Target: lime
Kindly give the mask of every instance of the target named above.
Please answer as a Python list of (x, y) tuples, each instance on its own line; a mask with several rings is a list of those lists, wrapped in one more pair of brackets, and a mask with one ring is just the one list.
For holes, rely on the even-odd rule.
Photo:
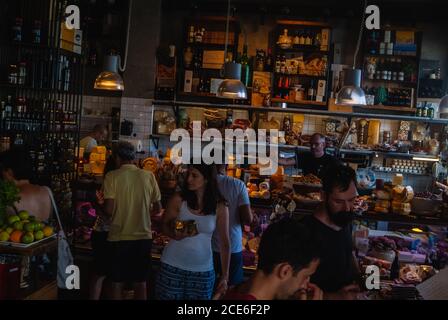
[(24, 224), (24, 230), (28, 232), (33, 232), (35, 229), (35, 224), (30, 222), (31, 223), (28, 223)]
[(25, 244), (28, 244), (33, 242), (34, 241), (34, 237), (33, 233), (29, 232), (26, 233), (26, 234), (22, 236), (21, 242)]
[(43, 231), (39, 230), (40, 231), (35, 231), (34, 233), (34, 237), (36, 241), (38, 241), (44, 238), (44, 234)]
[(18, 221), (14, 223), (13, 226), (14, 230), (17, 230), (22, 231), (23, 229), (23, 223), (19, 221)]
[(18, 215), (21, 221), (22, 220), (28, 220), (30, 215), (29, 215), (28, 211), (24, 210), (22, 211), (20, 211)]
[(8, 219), (8, 223), (9, 225), (13, 225), (16, 222), (20, 221), (20, 217), (16, 215), (11, 215), (13, 216), (9, 216)]

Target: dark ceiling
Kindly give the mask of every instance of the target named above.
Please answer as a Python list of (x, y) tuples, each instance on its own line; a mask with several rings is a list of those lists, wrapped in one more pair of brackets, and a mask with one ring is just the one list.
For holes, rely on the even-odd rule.
[[(271, 15), (286, 17), (290, 16), (293, 17), (299, 16), (306, 17), (320, 16), (328, 18), (346, 17), (355, 17), (360, 15), (364, 1), (360, 0), (232, 0), (231, 3), (237, 14), (247, 13)], [(379, 6), (381, 11), (381, 16), (387, 19), (412, 22), (419, 21), (436, 21), (445, 22), (448, 10), (448, 0), (377, 0), (375, 1), (368, 1), (368, 4), (375, 4)], [(227, 0), (163, 0), (163, 10), (186, 10), (192, 14), (200, 12), (216, 13), (222, 15), (226, 13)]]

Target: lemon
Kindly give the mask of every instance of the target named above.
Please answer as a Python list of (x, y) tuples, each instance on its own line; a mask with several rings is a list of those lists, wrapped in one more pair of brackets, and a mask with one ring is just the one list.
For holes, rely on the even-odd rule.
[(49, 236), (53, 235), (54, 232), (52, 227), (48, 226), (47, 226), (43, 228), (43, 233), (45, 237), (49, 237)]

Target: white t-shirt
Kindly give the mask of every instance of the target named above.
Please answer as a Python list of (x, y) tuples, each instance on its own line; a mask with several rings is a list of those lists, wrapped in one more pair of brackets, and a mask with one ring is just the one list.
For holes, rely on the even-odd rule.
[[(227, 202), (229, 213), (229, 232), (231, 253), (238, 253), (243, 250), (242, 243), (242, 228), (238, 208), (243, 205), (250, 205), (249, 196), (245, 185), (243, 181), (230, 177), (218, 174), (217, 179), (219, 190)], [(212, 243), (213, 251), (218, 252), (220, 251), (218, 234), (215, 232), (212, 239)]]
[(90, 136), (85, 136), (80, 142), (80, 147), (83, 148), (84, 148), (84, 152), (89, 153), (91, 152), (93, 148), (98, 146), (97, 142), (94, 138)]

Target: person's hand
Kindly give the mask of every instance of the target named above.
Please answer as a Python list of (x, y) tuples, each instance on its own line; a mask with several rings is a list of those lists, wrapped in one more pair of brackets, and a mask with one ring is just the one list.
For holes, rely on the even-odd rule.
[(184, 229), (179, 230), (175, 229), (174, 232), (174, 240), (175, 240), (179, 241), (191, 236), (187, 231), (188, 230)]
[(310, 283), (308, 285), (307, 291), (308, 299), (306, 300), (323, 300), (323, 292), (317, 285)]
[(212, 299), (214, 300), (218, 300), (222, 298), (226, 293), (228, 289), (228, 282), (227, 278), (220, 278), (219, 282), (214, 295)]
[(96, 196), (97, 202), (99, 205), (103, 205), (104, 203), (104, 193), (102, 191), (98, 190), (96, 192)]
[(317, 285), (310, 283), (309, 282), (306, 289), (304, 289), (300, 290), (297, 296), (297, 299), (302, 300), (323, 300), (323, 292)]

